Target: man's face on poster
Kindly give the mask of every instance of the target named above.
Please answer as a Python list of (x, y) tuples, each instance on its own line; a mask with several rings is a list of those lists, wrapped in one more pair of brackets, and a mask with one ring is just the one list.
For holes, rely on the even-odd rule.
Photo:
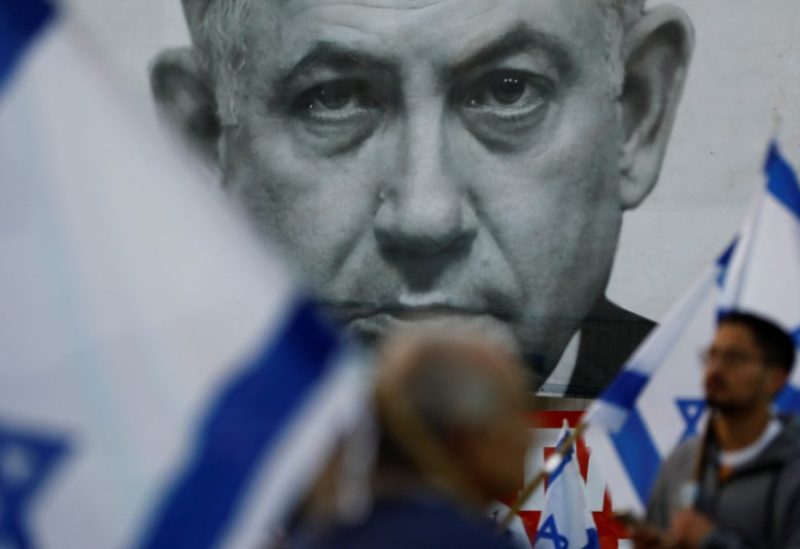
[(217, 138), (220, 165), (226, 186), (247, 207), (260, 227), (292, 253), (323, 300), (357, 337), (371, 342), (398, 326), (451, 323), (478, 328), (533, 358), (543, 377), (553, 368), (567, 343), (604, 291), (609, 277), (624, 211), (639, 204), (655, 183), (674, 107), (670, 96), (680, 91), (678, 68), (659, 78), (642, 69), (639, 80), (625, 79), (624, 47), (613, 39), (610, 9), (593, 0), (380, 0), (341, 2), (330, 0), (252, 1), (237, 30), (244, 45), (235, 84), (211, 82), (215, 102), (228, 108)]

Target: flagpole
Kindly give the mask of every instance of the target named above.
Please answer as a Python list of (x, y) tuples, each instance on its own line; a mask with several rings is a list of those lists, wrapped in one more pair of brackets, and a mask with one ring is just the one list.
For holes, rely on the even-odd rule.
[(583, 434), (589, 425), (585, 422), (581, 422), (573, 429), (568, 437), (563, 440), (561, 444), (557, 446), (555, 454), (548, 459), (543, 468), (535, 477), (528, 482), (515, 501), (506, 516), (500, 524), (501, 530), (508, 528), (513, 520), (519, 513), (524, 505), (535, 491), (561, 462), (569, 451), (572, 446)]
[(713, 434), (713, 426), (714, 414), (710, 413), (706, 422), (700, 441), (700, 446), (699, 450), (695, 456), (693, 466), (693, 477), (695, 484), (693, 488), (693, 493), (688, 495), (684, 493), (681, 494), (682, 501), (679, 503), (686, 508), (696, 506), (698, 502), (700, 494), (700, 488), (704, 480), (703, 476), (706, 468), (710, 438)]

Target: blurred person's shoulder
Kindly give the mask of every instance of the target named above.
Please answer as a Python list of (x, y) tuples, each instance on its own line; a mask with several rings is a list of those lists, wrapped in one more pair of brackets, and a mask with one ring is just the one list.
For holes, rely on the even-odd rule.
[(513, 543), (506, 537), (496, 533), (494, 524), (486, 518), (472, 514), (442, 498), (425, 494), (418, 496), (386, 497), (378, 499), (368, 516), (355, 524), (338, 524), (324, 530), (307, 542), (299, 545), (296, 549), (361, 549), (374, 548), (389, 549), (458, 547), (462, 549), (480, 548), (497, 549), (515, 549)]
[(800, 416), (796, 415), (781, 415), (779, 419), (782, 425), (785, 438), (788, 440), (789, 444), (800, 446)]

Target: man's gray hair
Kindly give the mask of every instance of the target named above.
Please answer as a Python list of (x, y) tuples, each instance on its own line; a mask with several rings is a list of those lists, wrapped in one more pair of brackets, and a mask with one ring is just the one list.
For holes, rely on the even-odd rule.
[(450, 433), (464, 429), (479, 429), (488, 425), (494, 420), (505, 396), (500, 391), (496, 380), (491, 380), (487, 373), (455, 358), (434, 356), (429, 359), (430, 363), (423, 364), (407, 383), (405, 395), (412, 409), (436, 437), (443, 437)]
[(480, 430), (493, 424), (501, 415), (510, 392), (526, 386), (525, 369), (516, 357), (490, 341), (484, 340), (479, 333), (452, 331), (440, 331), (435, 329), (424, 332), (412, 332), (396, 334), (385, 343), (379, 355), (376, 383), (379, 403), (386, 405), (401, 400), (411, 414), (417, 417), (433, 436), (444, 442), (449, 435), (470, 430)]
[(246, 49), (245, 38), (242, 31), (253, 0), (182, 0), (185, 16), (198, 62), (209, 78), (213, 86), (217, 102), (218, 115), (223, 125), (233, 125), (237, 123), (236, 99), (239, 95), (241, 84), (240, 73), (246, 62)]
[[(185, 15), (199, 64), (211, 79), (218, 102), (218, 114), (223, 125), (236, 125), (236, 101), (241, 83), (240, 73), (246, 62), (246, 49), (245, 38), (240, 30), (244, 27), (253, 0), (182, 0)], [(608, 58), (613, 86), (612, 93), (619, 94), (624, 76), (621, 55), (621, 48), (625, 30), (641, 16), (646, 0), (597, 0), (608, 14), (604, 19), (603, 33), (609, 48)]]

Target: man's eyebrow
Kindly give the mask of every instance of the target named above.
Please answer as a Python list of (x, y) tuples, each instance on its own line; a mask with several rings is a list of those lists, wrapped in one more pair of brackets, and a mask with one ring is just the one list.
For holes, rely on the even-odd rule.
[(450, 70), (454, 73), (463, 72), (496, 61), (501, 58), (531, 49), (539, 50), (550, 56), (560, 71), (565, 73), (572, 72), (576, 65), (574, 48), (558, 37), (535, 29), (524, 23), (521, 23), (511, 29), (475, 51), (464, 55)]
[(368, 69), (372, 71), (390, 71), (395, 64), (385, 58), (374, 55), (374, 54), (333, 42), (325, 41), (316, 41), (304, 56), (281, 75), (277, 78), (278, 88), (283, 87), (312, 69), (318, 67), (323, 67), (340, 70)]

